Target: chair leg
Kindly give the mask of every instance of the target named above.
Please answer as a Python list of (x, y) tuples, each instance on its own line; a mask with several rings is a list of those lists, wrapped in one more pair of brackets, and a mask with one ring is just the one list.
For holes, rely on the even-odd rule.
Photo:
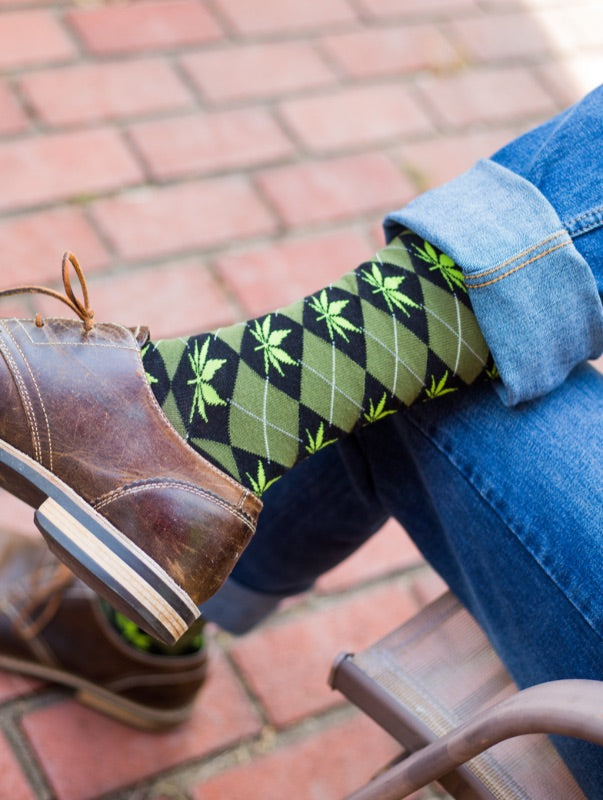
[(532, 733), (559, 734), (585, 739), (603, 746), (603, 682), (582, 680), (565, 680), (541, 684), (521, 691), (490, 709), (486, 710), (440, 739), (415, 753), (367, 786), (351, 795), (347, 800), (402, 800), (413, 792), (441, 778), (462, 764), (499, 742), (515, 736)]

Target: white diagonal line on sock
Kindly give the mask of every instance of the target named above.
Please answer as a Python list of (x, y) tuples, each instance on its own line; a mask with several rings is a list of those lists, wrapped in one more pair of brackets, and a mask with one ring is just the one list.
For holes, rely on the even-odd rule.
[[(302, 443), (302, 439), (288, 431), (283, 429), (266, 419), (266, 426), (272, 429), (297, 442)], [(257, 421), (264, 424), (264, 420), (258, 415), (243, 407), (231, 398), (228, 402), (238, 410)]]
[[(427, 314), (432, 316), (451, 332), (456, 336), (459, 336), (452, 326), (440, 317), (431, 309), (424, 305), (422, 307)], [(462, 345), (477, 359), (481, 365), (485, 365), (486, 361), (480, 357), (478, 353), (461, 337)]]
[(334, 391), (341, 395), (359, 410), (362, 411), (363, 409), (362, 405), (358, 403), (346, 393), (337, 386), (331, 381), (319, 372), (302, 361), (300, 361), (301, 366), (306, 369), (317, 377), (322, 380), (328, 385), (334, 388)]
[(263, 422), (264, 440), (267, 460), (270, 464), (270, 453), (268, 440), (267, 425), (267, 398), (269, 381), (268, 380), (268, 376), (266, 376), (265, 381), (264, 393), (263, 402)]
[(424, 379), (415, 373), (410, 366), (403, 361), (397, 354), (381, 340), (365, 328), (364, 330), (364, 334), (376, 342), (404, 367), (417, 381), (422, 387), (424, 384)]

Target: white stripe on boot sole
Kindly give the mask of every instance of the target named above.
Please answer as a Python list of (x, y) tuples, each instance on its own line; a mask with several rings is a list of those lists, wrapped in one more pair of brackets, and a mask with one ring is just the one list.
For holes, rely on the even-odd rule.
[[(50, 497), (38, 508), (38, 515), (56, 527), (81, 550), (109, 574), (130, 593), (135, 596), (176, 639), (180, 638), (188, 629), (191, 623), (187, 623), (157, 591), (133, 569), (88, 531), (89, 530)], [(167, 573), (159, 574), (160, 567), (154, 564), (154, 571), (160, 581), (166, 582), (191, 611), (194, 621), (200, 614), (199, 610), (188, 596), (173, 580)], [(132, 551), (139, 550), (136, 545), (128, 540), (129, 547)]]

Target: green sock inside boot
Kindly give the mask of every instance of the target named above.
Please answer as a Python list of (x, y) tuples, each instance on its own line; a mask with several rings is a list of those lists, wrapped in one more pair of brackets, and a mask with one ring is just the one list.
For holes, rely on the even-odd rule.
[(101, 599), (101, 606), (109, 622), (120, 637), (136, 650), (154, 655), (175, 656), (191, 655), (199, 652), (204, 646), (203, 621), (199, 620), (173, 645), (165, 645), (139, 628), (135, 623), (119, 612), (114, 609), (105, 601)]

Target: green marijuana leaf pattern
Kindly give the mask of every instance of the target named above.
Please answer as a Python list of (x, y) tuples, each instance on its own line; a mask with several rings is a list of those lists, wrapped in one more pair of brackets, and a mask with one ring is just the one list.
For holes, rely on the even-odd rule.
[(447, 255), (443, 253), (438, 254), (434, 247), (428, 242), (424, 240), (424, 249), (412, 244), (416, 254), (421, 260), (431, 265), (430, 271), (439, 270), (446, 283), (452, 292), (455, 286), (466, 292), (465, 280), (462, 272), (451, 258)]
[(196, 411), (207, 423), (206, 403), (209, 406), (223, 406), (227, 405), (210, 383), (218, 370), (226, 363), (226, 359), (207, 359), (210, 337), (207, 337), (199, 351), (197, 339), (195, 339), (193, 354), (187, 353), (194, 378), (187, 381), (187, 385), (195, 385), (189, 421), (191, 422)]
[(364, 281), (374, 288), (372, 294), (381, 294), (391, 314), (393, 314), (394, 307), (403, 312), (407, 316), (411, 316), (406, 307), (419, 308), (421, 307), (409, 297), (400, 291), (399, 287), (404, 280), (406, 276), (392, 276), (384, 277), (378, 266), (372, 262), (370, 273), (367, 269), (362, 271), (362, 277)]
[(329, 302), (326, 289), (323, 289), (318, 297), (311, 297), (309, 301), (309, 305), (317, 314), (316, 321), (324, 321), (326, 323), (331, 341), (334, 341), (335, 334), (339, 334), (346, 342), (350, 342), (345, 331), (360, 333), (360, 329), (347, 319), (341, 313), (349, 303), (349, 300), (338, 300)]
[(308, 445), (305, 446), (306, 451), (310, 454), (314, 454), (325, 447), (338, 441), (335, 439), (324, 441), (324, 424), (321, 420), (321, 422), (314, 438), (306, 428), (306, 433), (308, 437)]
[(349, 340), (346, 331), (360, 333), (360, 329), (341, 314), (350, 301), (348, 299), (329, 301), (326, 289), (323, 289), (318, 297), (311, 297), (308, 304), (316, 314), (317, 321), (324, 321), (327, 327), (332, 348), (331, 369), (331, 396), (330, 401), (329, 424), (333, 422), (335, 390), (336, 356), (335, 339), (336, 333), (340, 336), (349, 344)]
[(258, 469), (256, 478), (252, 477), (249, 473), (246, 473), (251, 485), (253, 492), (260, 498), (264, 492), (279, 479), (280, 476), (267, 481), (264, 467), (261, 461), (258, 459)]
[(386, 394), (385, 391), (377, 406), (374, 406), (372, 399), (369, 400), (369, 409), (368, 413), (364, 413), (363, 416), (367, 423), (373, 423), (387, 416), (395, 413), (395, 410), (385, 410)]
[(446, 384), (449, 374), (447, 370), (436, 386), (435, 378), (432, 374), (431, 379), (431, 387), (426, 390), (426, 396), (425, 401), (433, 399), (457, 391), (457, 387), (446, 387)]
[(255, 328), (250, 330), (251, 335), (259, 342), (258, 346), (253, 349), (256, 351), (262, 350), (264, 355), (264, 364), (266, 375), (268, 375), (270, 366), (273, 366), (282, 377), (284, 375), (281, 364), (296, 365), (297, 362), (283, 349), (280, 346), (285, 338), (289, 335), (291, 329), (270, 330), (271, 324), (271, 315), (267, 315), (260, 326), (259, 320), (254, 320)]
[(500, 374), (496, 365), (497, 364), (493, 364), (492, 367), (486, 370), (486, 375), (488, 379), (493, 380), (494, 380), (500, 377)]

